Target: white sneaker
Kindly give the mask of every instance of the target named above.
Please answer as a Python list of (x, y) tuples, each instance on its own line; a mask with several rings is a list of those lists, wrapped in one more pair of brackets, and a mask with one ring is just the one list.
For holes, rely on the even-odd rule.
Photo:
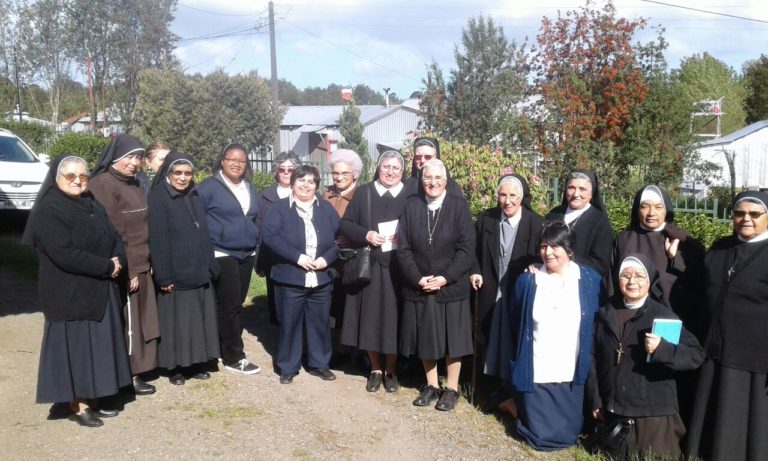
[(257, 365), (252, 363), (244, 358), (233, 364), (225, 364), (225, 368), (231, 371), (239, 372), (241, 373), (250, 375), (259, 373), (262, 369)]

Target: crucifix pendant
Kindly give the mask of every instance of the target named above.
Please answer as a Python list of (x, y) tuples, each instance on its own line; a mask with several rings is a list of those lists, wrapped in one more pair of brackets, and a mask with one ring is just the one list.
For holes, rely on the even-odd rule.
[(432, 236), (428, 237), (428, 244), (431, 245), (432, 243), (432, 237), (430, 237)]
[(624, 353), (621, 343), (620, 343), (618, 347), (615, 351), (616, 355), (616, 365), (619, 365), (621, 361), (622, 356)]

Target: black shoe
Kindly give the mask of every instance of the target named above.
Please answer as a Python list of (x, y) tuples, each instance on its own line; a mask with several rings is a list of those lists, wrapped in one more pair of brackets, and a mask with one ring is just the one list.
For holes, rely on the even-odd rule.
[(418, 406), (427, 406), (439, 399), (439, 390), (435, 387), (430, 385), (426, 385), (421, 391), (418, 397), (413, 401), (413, 405)]
[(155, 386), (147, 383), (139, 376), (133, 376), (133, 387), (136, 395), (146, 395), (155, 394), (156, 390)]
[(172, 375), (169, 378), (170, 383), (174, 385), (180, 386), (185, 384), (185, 380), (184, 376), (180, 373), (176, 373)]
[(110, 409), (100, 408), (94, 411), (97, 416), (101, 418), (109, 418), (118, 416), (120, 412), (116, 409)]
[(441, 397), (435, 407), (437, 410), (444, 411), (451, 411), (456, 407), (460, 397), (458, 391), (449, 388), (445, 388), (442, 393)]
[(316, 368), (309, 371), (311, 375), (319, 377), (323, 380), (327, 381), (331, 381), (336, 379), (336, 375), (332, 371), (327, 368)]
[(196, 374), (191, 377), (192, 379), (203, 380), (207, 380), (211, 378), (211, 376), (209, 372), (203, 371)]
[(399, 388), (399, 384), (396, 375), (387, 373), (384, 377), (384, 388), (387, 393), (393, 393), (397, 392)]
[(103, 425), (103, 421), (89, 408), (85, 408), (80, 414), (72, 414), (67, 418), (76, 422), (81, 426), (88, 427), (99, 427)]
[(371, 392), (377, 392), (381, 386), (383, 373), (380, 371), (373, 371), (369, 376), (366, 386), (366, 391)]
[(280, 383), (283, 384), (290, 384), (293, 382), (293, 378), (297, 375), (295, 374), (289, 374), (287, 375), (280, 375)]
[(53, 403), (49, 410), (49, 415), (47, 416), (47, 420), (56, 420), (65, 419), (69, 417), (73, 413), (68, 403), (67, 402)]

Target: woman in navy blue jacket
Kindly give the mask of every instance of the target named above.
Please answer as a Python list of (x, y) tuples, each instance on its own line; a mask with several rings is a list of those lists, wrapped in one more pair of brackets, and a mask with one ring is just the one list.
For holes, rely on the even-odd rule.
[(259, 227), (256, 221), (259, 209), (257, 190), (251, 183), (252, 175), (245, 148), (242, 144), (230, 144), (223, 149), (215, 164), (213, 174), (195, 188), (202, 201), (206, 215), (209, 234), (220, 269), (220, 276), (215, 285), (222, 361), (227, 370), (253, 375), (261, 371), (260, 367), (247, 359), (244, 350), (240, 317), (243, 303), (247, 295), (253, 270), (253, 259), (259, 239)]
[(270, 275), (275, 285), (275, 297), (279, 327), (278, 350), (276, 364), (280, 374), (280, 383), (289, 384), (300, 370), (302, 350), (302, 331), (306, 328), (308, 363), (311, 374), (326, 380), (332, 380), (336, 377), (328, 368), (331, 355), (331, 335), (329, 321), (331, 298), (331, 289), (334, 272), (329, 266), (337, 257), (338, 247), (334, 241), (339, 224), (338, 214), (329, 202), (317, 198), (316, 193), (320, 180), (319, 171), (314, 166), (304, 165), (297, 168), (291, 175), (291, 195), (274, 203), (263, 224), (263, 242), (275, 256)]

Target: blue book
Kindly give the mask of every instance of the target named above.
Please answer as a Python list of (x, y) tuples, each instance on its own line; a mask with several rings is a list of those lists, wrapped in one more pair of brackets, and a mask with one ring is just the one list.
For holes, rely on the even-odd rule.
[[(652, 334), (659, 336), (668, 342), (675, 345), (679, 344), (682, 328), (682, 321), (678, 319), (669, 319), (657, 318), (653, 320), (652, 330)], [(651, 354), (647, 354), (647, 362), (651, 362)]]

